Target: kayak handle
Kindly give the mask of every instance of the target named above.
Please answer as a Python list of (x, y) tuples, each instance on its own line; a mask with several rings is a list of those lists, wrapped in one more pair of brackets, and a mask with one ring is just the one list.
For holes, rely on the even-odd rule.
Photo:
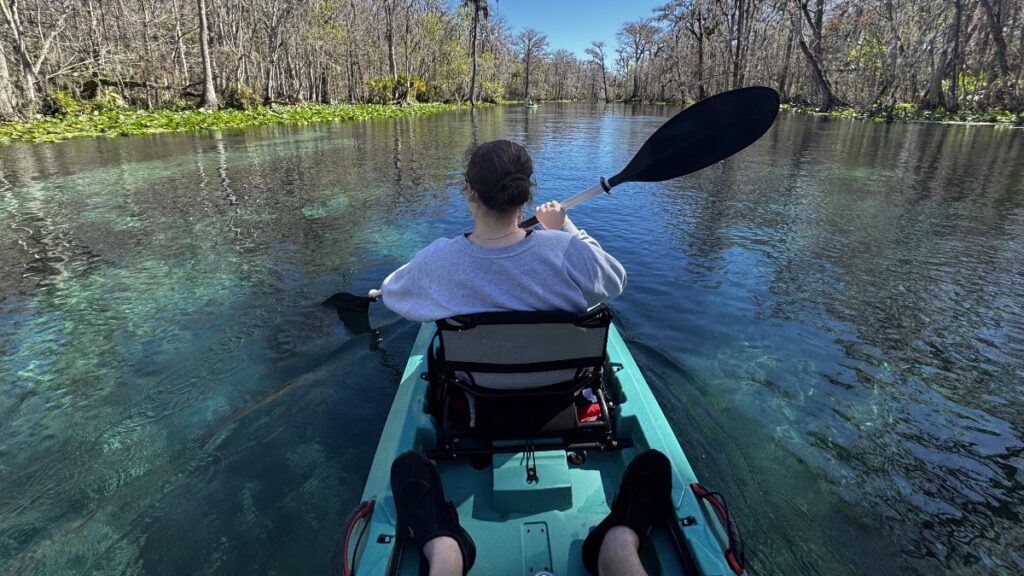
[(718, 492), (710, 490), (696, 482), (689, 485), (698, 501), (703, 500), (707, 501), (715, 511), (721, 523), (725, 525), (728, 541), (728, 546), (725, 552), (726, 561), (735, 574), (739, 575), (743, 574), (745, 567), (745, 560), (743, 540), (740, 535), (738, 526), (729, 511), (724, 497)]
[[(371, 499), (366, 501), (361, 502), (351, 514), (347, 522), (340, 545), (341, 576), (354, 576), (355, 566), (350, 562), (350, 541), (354, 533), (356, 526), (360, 520), (365, 520), (366, 526), (369, 525), (371, 515), (375, 505), (375, 500)], [(360, 541), (365, 534), (365, 527), (362, 533), (354, 544), (354, 547), (358, 547)]]

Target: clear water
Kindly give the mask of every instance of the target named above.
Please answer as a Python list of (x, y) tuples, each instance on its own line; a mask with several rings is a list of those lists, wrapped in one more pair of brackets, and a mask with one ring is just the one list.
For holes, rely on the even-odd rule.
[[(460, 194), (462, 155), (469, 143), (507, 136), (525, 142), (536, 158), (539, 199), (565, 198), (621, 168), (650, 132), (676, 110), (665, 107), (551, 105), (532, 111), (512, 107), (394, 121), (2, 147), (0, 159), (0, 574), (322, 574), (330, 570), (341, 521), (357, 500), (416, 328), (377, 307), (372, 315), (384, 338), (378, 347), (346, 333), (319, 301), (337, 290), (364, 291), (433, 238), (465, 231), (470, 224)], [(1024, 174), (1024, 132), (980, 127), (855, 123), (784, 114), (762, 141), (727, 162), (671, 183), (628, 185), (575, 210), (575, 219), (623, 261), (630, 274), (628, 289), (615, 303), (620, 325), (701, 479), (726, 493), (747, 537), (753, 574), (1017, 574), (1024, 571)]]

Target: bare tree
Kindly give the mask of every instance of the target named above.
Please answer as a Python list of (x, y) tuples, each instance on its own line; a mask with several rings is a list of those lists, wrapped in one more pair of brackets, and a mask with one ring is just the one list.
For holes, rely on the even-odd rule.
[(380, 6), (383, 11), (385, 19), (385, 37), (387, 45), (387, 51), (390, 74), (392, 82), (391, 87), (391, 99), (395, 100), (398, 81), (398, 74), (395, 54), (394, 27), (395, 11), (399, 0), (380, 0)]
[[(63, 29), (67, 13), (58, 13), (56, 22), (48, 22), (48, 34), (39, 29), (41, 44), (34, 59), (30, 51), (27, 30), (22, 21), (18, 0), (0, 0), (0, 8), (13, 40), (14, 52), (19, 68), (18, 87), (20, 94), (20, 109), (18, 117), (25, 118), (35, 111), (38, 103), (36, 84), (40, 83), (39, 72), (46, 60), (54, 39)], [(0, 78), (0, 88), (4, 80)], [(8, 72), (7, 78), (10, 85)]]
[(605, 60), (606, 60), (605, 45), (604, 41), (594, 41), (585, 51), (591, 58), (594, 63), (599, 66), (601, 76), (604, 98), (607, 103), (612, 101), (608, 88), (607, 74)]
[(525, 70), (524, 90), (523, 94), (524, 98), (529, 99), (530, 87), (531, 69), (535, 69), (538, 62), (545, 56), (548, 45), (548, 41), (547, 36), (532, 28), (527, 28), (516, 37), (517, 46), (522, 56)]
[(14, 88), (11, 82), (4, 46), (0, 42), (0, 120), (5, 121), (11, 121), (19, 119), (21, 116), (18, 111), (18, 105), (14, 97)]
[(642, 65), (652, 49), (658, 32), (657, 28), (653, 23), (653, 19), (648, 18), (625, 23), (621, 26), (617, 36), (621, 50), (632, 63), (631, 70), (633, 81), (632, 95), (626, 100), (637, 101), (642, 99), (641, 86)]
[(836, 98), (826, 70), (824, 55), (822, 26), (824, 21), (825, 5), (825, 0), (814, 0), (813, 12), (809, 5), (808, 0), (798, 0), (798, 8), (803, 16), (806, 24), (810, 31), (810, 46), (802, 35), (798, 39), (798, 43), (807, 60), (815, 93), (818, 110), (827, 111), (832, 109), (836, 103)]
[(206, 105), (248, 106), (275, 102), (454, 101), (532, 97), (649, 101), (703, 97), (733, 87), (755, 84), (776, 86), (785, 99), (827, 109), (847, 103), (860, 109), (886, 112), (901, 102), (947, 110), (1001, 108), (1021, 111), (1024, 67), (1024, 0), (873, 0), (865, 3), (828, 0), (666, 0), (646, 18), (624, 23), (616, 42), (598, 38), (586, 49), (586, 61), (556, 49), (540, 30), (513, 31), (491, 1), (475, 0), (195, 0), (0, 0), (0, 119), (27, 119), (39, 112), (59, 112), (69, 98), (110, 98), (110, 102), (142, 107), (179, 106), (183, 100)]
[(206, 0), (198, 0), (198, 6), (200, 41), (200, 47), (203, 69), (203, 86), (199, 104), (200, 108), (212, 109), (216, 109), (218, 105), (218, 101), (214, 86), (214, 80), (209, 45), (209, 36), (207, 20)]
[(472, 106), (476, 107), (476, 93), (478, 54), (477, 53), (477, 43), (480, 19), (485, 20), (489, 18), (489, 10), (487, 0), (463, 0), (464, 5), (470, 8), (472, 12), (471, 39), (471, 58), (472, 68), (470, 86), (470, 101)]
[(265, 65), (264, 103), (268, 105), (274, 103), (276, 96), (275, 79), (278, 74), (278, 62), (286, 37), (282, 32), (282, 28), (292, 12), (293, 4), (271, 0), (265, 0), (260, 16), (267, 48), (267, 57)]

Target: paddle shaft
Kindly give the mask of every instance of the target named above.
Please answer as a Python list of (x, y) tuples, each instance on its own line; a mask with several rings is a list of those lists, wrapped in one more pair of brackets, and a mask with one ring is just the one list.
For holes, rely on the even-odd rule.
[[(764, 87), (746, 87), (719, 94), (688, 107), (671, 118), (651, 134), (627, 165), (617, 174), (606, 180), (602, 178), (599, 185), (561, 203), (567, 209), (625, 182), (658, 182), (673, 179), (699, 170), (729, 157), (757, 140), (773, 123), (779, 109), (779, 96), (774, 90)], [(519, 224), (523, 229), (538, 224), (534, 216)]]
[[(602, 177), (599, 184), (591, 188), (577, 194), (561, 203), (562, 208), (567, 210), (592, 198), (599, 195), (603, 192), (610, 193), (611, 187), (607, 184), (606, 180)], [(534, 216), (519, 223), (519, 228), (530, 228), (538, 224), (538, 219)]]

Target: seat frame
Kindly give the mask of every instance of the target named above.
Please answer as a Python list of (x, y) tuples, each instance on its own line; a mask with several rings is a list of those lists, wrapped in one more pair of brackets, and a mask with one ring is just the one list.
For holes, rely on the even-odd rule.
[[(613, 413), (605, 394), (605, 380), (610, 374), (607, 355), (608, 330), (612, 320), (612, 310), (602, 303), (585, 313), (557, 312), (496, 312), (461, 316), (439, 320), (427, 357), (428, 372), (420, 376), (430, 382), (430, 393), (440, 386), (443, 391), (442, 406), (431, 411), (430, 401), (426, 409), (435, 417), (437, 448), (427, 453), (433, 458), (453, 458), (501, 453), (529, 452), (540, 449), (563, 449), (567, 451), (595, 450), (614, 450), (632, 444), (616, 440)], [(462, 332), (484, 325), (530, 324), (536, 325), (570, 323), (577, 327), (604, 330), (600, 356), (547, 361), (522, 365), (446, 360), (444, 347), (445, 333)], [(514, 422), (507, 431), (499, 428), (498, 434), (481, 432), (480, 419), (491, 415), (483, 413), (494, 402), (507, 403), (526, 411), (533, 407), (543, 407), (551, 410), (564, 406), (553, 418), (559, 422), (549, 430), (529, 425), (521, 431)], [(490, 388), (477, 385), (472, 375), (474, 371), (509, 373), (563, 370), (575, 367), (575, 376), (567, 380), (534, 388)], [(461, 390), (477, 407), (478, 428), (463, 428), (453, 424), (451, 416), (452, 390)], [(601, 412), (599, 419), (591, 422), (579, 422), (576, 414), (575, 397), (586, 387), (593, 391)], [(535, 413), (518, 411), (512, 417)], [(508, 415), (499, 415), (499, 426)]]

